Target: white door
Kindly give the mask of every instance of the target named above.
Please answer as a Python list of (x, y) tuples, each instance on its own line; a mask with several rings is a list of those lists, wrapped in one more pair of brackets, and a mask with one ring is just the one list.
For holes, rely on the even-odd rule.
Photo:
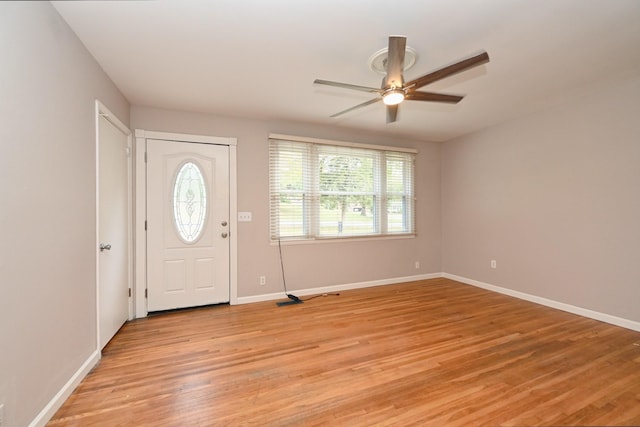
[(101, 116), (98, 120), (98, 238), (99, 245), (98, 262), (98, 324), (99, 344), (101, 349), (107, 344), (128, 318), (129, 308), (129, 179), (129, 138), (113, 124)]
[(229, 259), (229, 146), (147, 139), (147, 311), (156, 311), (229, 302)]

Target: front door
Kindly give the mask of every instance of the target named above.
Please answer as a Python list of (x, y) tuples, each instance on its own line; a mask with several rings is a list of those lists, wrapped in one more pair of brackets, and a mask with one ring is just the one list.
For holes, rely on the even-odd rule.
[(102, 115), (98, 120), (98, 253), (98, 325), (100, 350), (107, 344), (129, 317), (129, 238), (130, 234), (129, 223), (129, 137)]
[(228, 302), (230, 289), (229, 204), (229, 146), (147, 139), (147, 308), (149, 312)]

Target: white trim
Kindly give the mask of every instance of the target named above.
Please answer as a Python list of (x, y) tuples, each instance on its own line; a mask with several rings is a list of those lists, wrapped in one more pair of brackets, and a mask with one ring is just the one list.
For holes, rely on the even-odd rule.
[(196, 143), (219, 144), (233, 146), (237, 146), (237, 138), (229, 137), (217, 137), (200, 135), (190, 134), (171, 133), (165, 132), (150, 131), (139, 129), (135, 129), (135, 137), (138, 138), (152, 139), (172, 141)]
[(56, 412), (64, 403), (69, 397), (75, 389), (99, 361), (101, 356), (99, 350), (95, 350), (89, 357), (67, 382), (32, 421), (29, 425), (29, 427), (44, 427), (50, 419), (54, 416)]
[(100, 264), (100, 253), (98, 248), (100, 244), (100, 237), (99, 233), (100, 223), (100, 202), (99, 198), (100, 190), (100, 169), (99, 165), (100, 139), (100, 114), (102, 105), (97, 99), (95, 102), (95, 147), (94, 145), (95, 153), (95, 242), (94, 246), (95, 256), (95, 292), (96, 328), (96, 349), (100, 349), (100, 301), (99, 296), (100, 292), (99, 288)]
[(145, 225), (147, 215), (146, 208), (146, 167), (145, 156), (147, 139), (221, 145), (229, 146), (229, 254), (230, 258), (229, 263), (229, 303), (233, 305), (238, 304), (237, 297), (237, 178), (237, 138), (229, 137), (218, 137), (150, 131), (135, 128), (136, 148), (135, 160), (136, 166), (135, 185), (135, 238), (135, 279), (133, 292), (135, 296), (135, 318), (147, 317), (147, 300), (144, 296), (147, 285), (146, 244), (147, 243)]
[(229, 216), (230, 238), (229, 246), (230, 266), (230, 299), (229, 304), (236, 305), (238, 300), (237, 277), (238, 273), (237, 262), (237, 245), (238, 225), (237, 202), (237, 147), (234, 139), (234, 144), (229, 145)]
[[(354, 289), (358, 289), (421, 280), (425, 280), (437, 278), (445, 278), (484, 289), (560, 310), (635, 331), (640, 331), (640, 322), (635, 321), (583, 308), (541, 297), (501, 287), (456, 275), (443, 272), (378, 280), (297, 290), (290, 290), (289, 293), (299, 296), (305, 296), (336, 292)], [(269, 301), (287, 298), (284, 292), (265, 294), (238, 298), (237, 303), (244, 304)]]
[[(306, 239), (302, 238), (296, 238), (281, 240), (281, 246), (296, 245), (315, 244), (353, 242), (353, 243), (367, 241), (393, 240), (404, 239), (413, 239), (417, 237), (416, 233), (411, 234), (407, 233), (408, 234), (390, 234), (376, 235), (360, 236), (338, 237), (330, 237), (310, 238)], [(278, 246), (278, 239), (274, 240), (269, 240), (269, 244), (272, 246)]]
[[(445, 278), (484, 289), (575, 314), (635, 331), (640, 331), (640, 322), (630, 320), (586, 309), (544, 298), (474, 280), (460, 276), (442, 272), (396, 278), (329, 286), (299, 290), (294, 290), (290, 292), (298, 296), (304, 296), (331, 293), (347, 290), (365, 288), (376, 286), (389, 285), (406, 282), (439, 278)], [(78, 370), (43, 409), (29, 425), (29, 427), (44, 427), (52, 417), (91, 370), (99, 361), (101, 356), (99, 350), (95, 350)], [(282, 299), (286, 298), (284, 292), (243, 297), (237, 297), (237, 289), (235, 289), (235, 304), (244, 304)], [(140, 143), (138, 137), (136, 143)]]
[(132, 133), (128, 127), (100, 101), (96, 99), (96, 110), (98, 115), (104, 117), (111, 123), (115, 126), (124, 134), (128, 136), (132, 136)]
[[(442, 277), (442, 273), (425, 274), (370, 281), (344, 284), (297, 290), (289, 290), (289, 293), (298, 296), (304, 296), (321, 294), (326, 293), (333, 293), (341, 291), (356, 289), (367, 288), (377, 286), (390, 285), (407, 282), (432, 279)], [(284, 292), (265, 294), (238, 298), (238, 304), (244, 304), (268, 301), (287, 298)]]
[(640, 331), (640, 322), (634, 321), (572, 305), (541, 297), (501, 287), (448, 273), (442, 273), (442, 277), (495, 292), (503, 294), (563, 311), (600, 321), (632, 330), (636, 331)]
[(141, 318), (147, 316), (145, 292), (146, 284), (146, 234), (145, 230), (146, 212), (146, 162), (145, 164), (146, 140), (144, 137), (139, 135), (139, 130), (135, 129), (135, 180), (134, 184), (135, 190), (135, 207), (134, 230), (135, 237), (134, 280), (133, 290), (134, 300), (134, 318)]
[(417, 154), (419, 150), (411, 148), (388, 146), (369, 144), (358, 143), (342, 141), (330, 140), (316, 138), (295, 136), (271, 133), (270, 132), (268, 139), (282, 140), (296, 142), (302, 142), (349, 147), (356, 148), (363, 148), (388, 151), (393, 151)]

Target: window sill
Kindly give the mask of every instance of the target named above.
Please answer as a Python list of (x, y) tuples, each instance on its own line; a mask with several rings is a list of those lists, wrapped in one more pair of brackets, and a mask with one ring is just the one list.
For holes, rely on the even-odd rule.
[[(334, 243), (345, 243), (369, 241), (394, 240), (412, 239), (416, 237), (416, 233), (412, 234), (404, 234), (377, 236), (363, 236), (337, 237), (333, 237), (310, 239), (293, 239), (281, 240), (280, 244), (284, 246), (289, 245), (321, 244)], [(271, 240), (270, 245), (276, 246), (279, 244), (278, 240)]]

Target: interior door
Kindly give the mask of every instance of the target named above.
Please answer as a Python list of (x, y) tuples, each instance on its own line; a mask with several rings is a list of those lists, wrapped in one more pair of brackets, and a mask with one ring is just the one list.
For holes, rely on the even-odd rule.
[(229, 146), (147, 139), (147, 298), (148, 312), (229, 302), (230, 253), (229, 234)]
[(129, 199), (129, 137), (102, 115), (98, 120), (98, 240), (98, 322), (99, 344), (101, 349), (107, 344), (128, 318), (129, 310)]

